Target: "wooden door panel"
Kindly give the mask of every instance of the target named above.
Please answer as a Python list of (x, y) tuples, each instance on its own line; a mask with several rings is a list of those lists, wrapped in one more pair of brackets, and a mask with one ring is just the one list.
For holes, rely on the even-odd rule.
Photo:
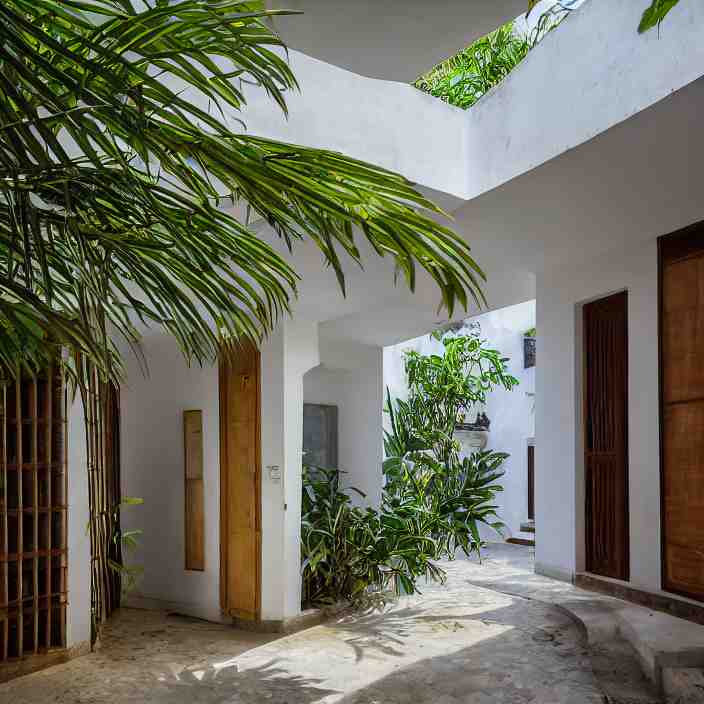
[(704, 365), (700, 362), (704, 343), (704, 258), (689, 258), (682, 261), (677, 261), (666, 266), (663, 272), (663, 311), (661, 323), (662, 327), (663, 377), (663, 399), (665, 403), (688, 400), (693, 400), (704, 397)]
[(586, 546), (587, 570), (593, 573), (624, 580), (629, 578), (628, 480), (627, 434), (627, 297), (624, 292), (584, 305), (585, 378), (585, 434)]
[(227, 365), (223, 364), (220, 369), (221, 457), (221, 606), (224, 612), (232, 616), (252, 620), (259, 619), (260, 587), (260, 389), (259, 352), (254, 347), (245, 347)]
[(695, 598), (704, 599), (704, 229), (698, 225), (684, 234), (663, 238), (659, 242), (660, 272), (660, 349), (661, 417), (661, 489), (663, 560), (663, 588)]
[(700, 401), (695, 403), (673, 404), (665, 410), (664, 431), (667, 441), (666, 445), (663, 449), (665, 466), (677, 469), (666, 473), (663, 484), (665, 513), (668, 527), (667, 533), (669, 543), (682, 549), (691, 544), (704, 550), (704, 462), (704, 402)]

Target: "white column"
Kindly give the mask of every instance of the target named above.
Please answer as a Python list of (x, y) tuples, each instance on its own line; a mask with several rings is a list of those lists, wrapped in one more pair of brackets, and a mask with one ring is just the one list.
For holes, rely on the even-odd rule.
[(299, 319), (283, 321), (262, 345), (261, 359), (262, 533), (262, 573), (261, 616), (263, 621), (282, 621), (296, 616), (300, 611), (301, 591), (300, 552), (303, 386), (303, 374), (319, 363), (318, 334), (317, 323)]
[(83, 405), (79, 394), (72, 400), (69, 391), (67, 436), (68, 508), (68, 583), (69, 603), (67, 611), (67, 647), (90, 643), (91, 633), (91, 612), (90, 577), (91, 563), (90, 542), (86, 527), (89, 520), (87, 455)]

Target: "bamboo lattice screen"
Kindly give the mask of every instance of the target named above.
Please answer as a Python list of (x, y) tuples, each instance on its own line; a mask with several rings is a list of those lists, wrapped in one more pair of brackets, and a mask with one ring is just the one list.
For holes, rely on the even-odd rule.
[(119, 606), (121, 586), (120, 572), (116, 567), (122, 564), (119, 522), (120, 487), (119, 458), (119, 390), (111, 383), (102, 381), (94, 368), (88, 366), (85, 376), (89, 381), (82, 389), (86, 431), (89, 485), (90, 534), (92, 567), (91, 578), (91, 595), (94, 631), (93, 636), (94, 641), (101, 625)]
[(37, 376), (24, 376), (3, 386), (1, 390), (0, 429), (0, 663), (66, 646), (67, 564), (66, 392), (60, 370), (50, 367)]

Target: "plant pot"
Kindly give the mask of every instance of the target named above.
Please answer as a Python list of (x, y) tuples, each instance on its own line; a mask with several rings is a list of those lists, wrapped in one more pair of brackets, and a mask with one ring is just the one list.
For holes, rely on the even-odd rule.
[(455, 428), (455, 437), (460, 441), (463, 446), (468, 448), (472, 451), (480, 451), (487, 447), (489, 434), (488, 430), (480, 430), (474, 429), (467, 424), (457, 424)]

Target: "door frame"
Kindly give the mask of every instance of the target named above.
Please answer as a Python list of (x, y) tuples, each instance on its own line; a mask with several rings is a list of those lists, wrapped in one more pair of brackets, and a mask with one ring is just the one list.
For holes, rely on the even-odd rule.
[[(235, 350), (233, 359), (229, 361), (224, 360), (220, 362), (218, 371), (219, 419), (220, 468), (219, 474), (220, 484), (220, 493), (219, 502), (220, 506), (219, 547), (220, 556), (219, 579), (220, 608), (225, 615), (234, 618), (243, 618), (232, 613), (228, 606), (228, 557), (227, 542), (229, 534), (228, 521), (229, 515), (227, 502), (229, 495), (229, 458), (227, 436), (228, 412), (228, 385), (234, 378), (233, 366), (237, 364)], [(261, 459), (261, 352), (252, 345), (253, 349), (245, 348), (246, 354), (255, 354), (257, 375), (256, 400), (255, 463), (255, 527), (256, 542), (255, 583), (255, 622), (261, 622), (262, 566), (262, 482)]]
[(694, 251), (698, 249), (704, 251), (704, 246), (696, 247), (693, 242), (694, 236), (699, 235), (704, 242), (704, 221), (700, 221), (671, 233), (660, 236), (657, 240), (657, 290), (658, 360), (658, 416), (660, 493), (660, 529), (661, 589), (666, 592), (686, 597), (699, 602), (704, 602), (701, 594), (693, 594), (684, 590), (667, 587), (666, 538), (666, 527), (664, 441), (664, 390), (663, 367), (664, 362), (663, 343), (663, 325), (664, 311), (663, 280), (665, 252), (665, 247), (681, 238), (683, 252), (690, 248)]
[[(625, 513), (624, 517), (625, 533), (625, 579), (616, 578), (618, 582), (630, 583), (631, 570), (630, 557), (631, 546), (630, 515), (630, 444), (629, 389), (630, 374), (629, 345), (629, 320), (628, 309), (630, 298), (628, 287), (624, 287), (589, 299), (583, 302), (579, 308), (581, 315), (581, 386), (582, 436), (581, 451), (583, 495), (583, 533), (584, 563), (587, 573), (590, 566), (590, 550), (588, 542), (589, 514), (587, 508), (588, 492), (587, 485), (588, 473), (586, 457), (587, 449), (588, 403), (587, 365), (588, 361), (588, 338), (586, 332), (587, 323), (584, 309), (589, 305), (619, 295), (624, 295), (626, 299), (626, 319), (625, 342), (626, 349), (625, 364), (625, 436), (624, 440), (625, 470), (624, 484), (625, 498)], [(602, 577), (597, 573), (589, 573)]]

